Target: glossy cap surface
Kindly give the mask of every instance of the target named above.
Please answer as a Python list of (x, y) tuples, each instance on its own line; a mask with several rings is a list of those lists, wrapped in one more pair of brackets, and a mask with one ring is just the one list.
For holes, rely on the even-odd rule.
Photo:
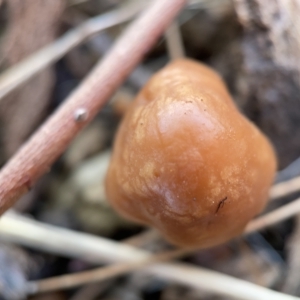
[(263, 209), (268, 198), (268, 192), (274, 177), (276, 166), (276, 159), (272, 146), (261, 132), (237, 110), (222, 80), (212, 69), (190, 60), (182, 59), (173, 62), (153, 76), (137, 97), (123, 120), (116, 137), (112, 158), (106, 180), (107, 195), (113, 207), (123, 215), (135, 221), (153, 226), (159, 229), (168, 240), (178, 245), (187, 246), (209, 247), (223, 242), (240, 234), (248, 222)]

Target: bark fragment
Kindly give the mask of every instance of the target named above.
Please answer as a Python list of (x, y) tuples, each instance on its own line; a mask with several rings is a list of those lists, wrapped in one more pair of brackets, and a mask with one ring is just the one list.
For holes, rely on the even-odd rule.
[(300, 69), (299, 65), (300, 57), (300, 21), (299, 17), (300, 11), (300, 2), (292, 0), (234, 0), (237, 17), (243, 31), (238, 47), (233, 47), (225, 54), (229, 56), (227, 68), (238, 70), (233, 73), (233, 82), (232, 86), (240, 106), (261, 128), (272, 140), (278, 153), (281, 168), (299, 156), (300, 152), (300, 112), (299, 108), (300, 102)]

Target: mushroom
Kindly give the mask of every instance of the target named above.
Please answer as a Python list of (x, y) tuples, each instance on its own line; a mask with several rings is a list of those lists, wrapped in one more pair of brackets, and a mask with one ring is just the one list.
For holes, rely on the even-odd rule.
[(219, 75), (207, 66), (188, 59), (180, 59), (171, 63), (152, 77), (133, 102), (121, 124), (116, 137), (112, 157), (106, 179), (106, 189), (108, 198), (115, 209), (124, 216), (137, 222), (155, 227), (171, 242), (179, 246), (204, 248), (222, 243), (240, 234), (251, 219), (262, 211), (268, 199), (268, 192), (274, 178), (276, 167), (276, 158), (271, 144), (259, 129), (239, 112)]

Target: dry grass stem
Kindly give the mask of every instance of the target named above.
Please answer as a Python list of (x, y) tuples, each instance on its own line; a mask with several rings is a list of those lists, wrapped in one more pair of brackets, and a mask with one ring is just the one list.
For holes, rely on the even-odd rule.
[(125, 244), (118, 243), (108, 239), (74, 231), (54, 226), (48, 225), (14, 213), (8, 212), (0, 218), (0, 240), (8, 241), (14, 243), (30, 247), (54, 254), (75, 258), (79, 258), (88, 262), (96, 264), (119, 262), (132, 262), (141, 261), (147, 257), (145, 253), (137, 251), (135, 247)]
[(273, 211), (262, 216), (257, 218), (250, 222), (246, 228), (245, 233), (250, 233), (264, 228), (287, 219), (300, 213), (300, 198), (298, 198), (292, 202), (281, 207)]
[(188, 250), (179, 249), (173, 250), (154, 255), (150, 255), (146, 258), (144, 260), (130, 263), (124, 263), (116, 264), (105, 267), (99, 268), (94, 270), (82, 272), (75, 274), (60, 276), (34, 282), (30, 282), (28, 285), (28, 291), (30, 294), (34, 294), (42, 292), (47, 292), (62, 289), (66, 289), (76, 287), (88, 283), (98, 282), (104, 280), (110, 279), (117, 276), (124, 274), (158, 262), (167, 261), (171, 260), (178, 257), (188, 254)]
[(288, 180), (277, 184), (276, 184), (271, 188), (270, 193), (270, 197), (273, 201), (273, 199), (277, 199), (279, 198), (295, 192), (299, 192), (300, 190), (300, 176)]
[(51, 44), (43, 48), (4, 72), (0, 76), (0, 100), (9, 93), (16, 88), (50, 65), (58, 60), (69, 51), (95, 34), (103, 30), (132, 19), (145, 5), (145, 1), (134, 1), (130, 0), (117, 9), (96, 17), (92, 18), (75, 28), (69, 31), (61, 37)]
[(299, 298), (274, 291), (254, 284), (249, 282), (213, 271), (197, 267), (197, 268), (181, 263), (165, 263), (145, 268), (147, 272), (151, 272), (160, 277), (165, 278), (179, 284), (183, 284), (192, 288), (197, 289), (204, 290), (209, 292), (227, 297), (230, 299), (249, 300), (264, 300), (268, 299), (277, 300), (299, 299)]
[(156, 230), (151, 228), (141, 233), (127, 239), (123, 241), (122, 242), (135, 247), (141, 247), (154, 241), (158, 238), (161, 237), (160, 233)]
[[(245, 281), (202, 268), (177, 263), (175, 264), (169, 264), (155, 265), (151, 268), (158, 271), (158, 276), (164, 274), (163, 278), (168, 279), (181, 284), (185, 284), (193, 288), (205, 290), (214, 293), (231, 297), (235, 299), (247, 300), (260, 299), (279, 299), (284, 300), (299, 299), (299, 298), (273, 291)], [(162, 261), (169, 260), (184, 255), (188, 254), (188, 250), (175, 250), (151, 256), (143, 261), (129, 264), (118, 264), (76, 274), (62, 276), (30, 283), (28, 287), (32, 293), (44, 292), (75, 287), (87, 283), (96, 282), (102, 280), (106, 280), (112, 277), (136, 270), (142, 267)], [(246, 289), (247, 293), (241, 292)]]
[(79, 131), (91, 121), (115, 90), (124, 80), (151, 47), (173, 19), (179, 12), (185, 4), (186, 0), (155, 0), (139, 18), (133, 22), (103, 60), (97, 64), (91, 73), (84, 81), (68, 98), (63, 104), (44, 124), (4, 167), (0, 174), (0, 214), (13, 205), (19, 197), (27, 192), (40, 176), (47, 172), (55, 160), (59, 157)]
[(111, 286), (112, 282), (113, 281), (108, 280), (108, 281), (100, 283), (100, 285), (98, 282), (90, 284), (85, 285), (78, 290), (69, 300), (94, 300), (98, 298), (99, 300), (99, 296), (103, 293)]
[[(137, 269), (149, 263), (153, 263), (152, 259), (156, 259), (160, 260), (179, 257), (192, 251), (191, 249), (183, 250), (177, 250), (163, 254), (163, 257), (157, 256), (152, 257), (146, 251), (140, 250), (130, 246), (112, 241), (106, 239), (55, 227), (43, 224), (33, 220), (20, 216), (8, 213), (1, 218), (0, 223), (0, 237), (5, 240), (9, 241), (54, 253), (71, 257), (76, 257), (97, 264), (105, 262), (106, 263), (119, 262), (120, 264), (108, 267), (108, 271), (104, 268), (92, 271), (90, 279), (88, 282), (118, 275)], [(273, 224), (300, 212), (300, 198), (296, 201), (252, 221), (246, 229), (244, 234), (247, 234)], [(171, 279), (181, 283), (191, 285), (191, 282), (187, 283), (185, 276), (181, 275), (181, 270), (176, 269), (179, 264), (161, 264), (145, 268), (145, 271), (158, 276), (161, 276), (166, 279)], [(74, 284), (78, 285), (82, 279), (85, 283), (89, 276), (86, 272), (82, 278), (80, 274), (74, 279)], [(170, 277), (163, 271), (163, 277), (161, 271), (169, 268), (175, 268), (174, 272), (178, 275), (170, 274)], [(65, 279), (59, 283), (62, 286), (66, 279), (70, 280), (70, 277), (64, 277)], [(196, 269), (200, 272), (205, 272), (208, 270)], [(193, 273), (194, 268), (188, 266)], [(49, 286), (52, 286), (53, 282), (51, 280)], [(271, 298), (274, 299), (286, 299), (284, 298)], [(210, 291), (219, 292), (214, 289)], [(237, 295), (230, 295), (237, 298)], [(251, 298), (254, 299), (264, 299), (262, 298)], [(288, 299), (297, 299), (295, 298), (285, 298)], [(285, 295), (279, 294), (280, 297)], [(47, 235), (47, 239), (43, 238)], [(172, 276), (176, 276), (175, 280)]]
[[(107, 279), (133, 271), (150, 264), (177, 258), (195, 251), (197, 249), (187, 249), (183, 250), (175, 250), (153, 256), (141, 261), (125, 264), (119, 264), (77, 274), (62, 276), (40, 281), (32, 284), (31, 288), (36, 292), (42, 292), (64, 288), (68, 288), (83, 284)], [(293, 202), (265, 215), (254, 220), (248, 225), (244, 233), (247, 234), (259, 230), (283, 220), (299, 212), (300, 210), (300, 198)], [(151, 233), (150, 237), (152, 237), (151, 231), (146, 231), (146, 236)], [(140, 241), (139, 236), (137, 241)]]
[(170, 59), (172, 60), (184, 57), (185, 55), (184, 47), (183, 45), (182, 38), (179, 25), (177, 21), (175, 20), (174, 20), (166, 31), (165, 35), (166, 39), (167, 47)]
[[(6, 213), (0, 220), (0, 239), (4, 240), (52, 253), (69, 257), (74, 257), (83, 259), (92, 263), (115, 262), (121, 262), (128, 261), (128, 257), (132, 257), (134, 262), (145, 259), (145, 255), (141, 252), (130, 245), (122, 244), (103, 238), (97, 237), (87, 234), (80, 233), (70, 230), (48, 225), (42, 223), (16, 214)], [(245, 231), (245, 234), (265, 228), (299, 213), (300, 211), (300, 198), (293, 202), (275, 210), (250, 222)], [(46, 235), (47, 239), (44, 238)]]

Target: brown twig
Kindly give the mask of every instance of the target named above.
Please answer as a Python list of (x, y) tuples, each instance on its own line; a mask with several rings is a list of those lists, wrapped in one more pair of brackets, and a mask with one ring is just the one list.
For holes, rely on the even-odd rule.
[[(71, 299), (72, 300), (80, 300), (82, 299), (91, 300), (96, 298), (96, 296), (103, 292), (109, 286), (112, 284), (112, 280), (99, 283), (96, 279), (96, 274), (100, 274), (99, 273), (95, 273), (95, 277), (94, 277), (96, 281), (92, 283), (89, 283), (80, 288)], [(146, 229), (146, 230), (140, 233), (128, 238), (124, 240), (122, 240), (123, 243), (140, 248), (143, 247), (149, 243), (152, 243), (156, 241), (156, 238), (160, 236), (158, 232), (156, 230), (152, 229)], [(32, 288), (36, 289), (34, 286)], [(102, 276), (101, 273), (100, 276)], [(80, 282), (77, 283), (80, 284)], [(116, 276), (118, 275), (117, 273)]]
[(27, 192), (40, 176), (47, 172), (52, 164), (65, 149), (78, 132), (91, 121), (115, 90), (124, 80), (131, 70), (133, 69), (162, 33), (184, 5), (187, 0), (156, 0), (128, 29), (115, 45), (102, 62), (98, 63), (92, 72), (79, 88), (75, 90), (62, 106), (48, 120), (19, 151), (8, 163), (3, 169), (0, 174), (0, 214), (12, 206), (21, 195)]

